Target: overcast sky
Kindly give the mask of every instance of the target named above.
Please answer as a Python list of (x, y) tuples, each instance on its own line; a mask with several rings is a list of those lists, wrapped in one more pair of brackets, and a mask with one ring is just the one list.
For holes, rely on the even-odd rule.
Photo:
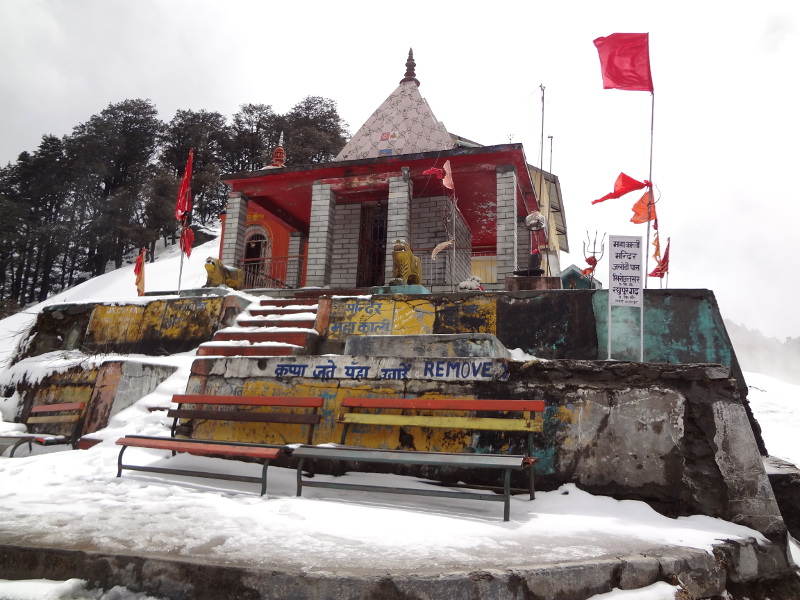
[[(651, 96), (646, 92), (603, 90), (598, 56), (592, 40), (616, 32), (649, 32), (655, 103), (653, 174), (663, 246), (672, 237), (669, 288), (708, 288), (714, 290), (724, 317), (779, 338), (800, 336), (798, 263), (800, 251), (800, 199), (796, 183), (800, 162), (800, 1), (555, 2), (314, 2), (175, 0), (0, 0), (0, 165), (15, 160), (19, 152), (35, 150), (43, 134), (65, 135), (113, 102), (136, 98), (150, 98), (166, 122), (180, 109), (217, 111), (229, 117), (244, 103), (265, 103), (284, 113), (308, 94), (332, 98), (353, 133), (394, 89), (404, 73), (408, 48), (413, 46), (421, 92), (448, 130), (486, 145), (513, 142), (523, 143), (528, 161), (560, 176), (572, 253), (562, 256), (562, 265), (586, 266), (582, 249), (588, 233), (646, 236), (646, 226), (628, 223), (639, 193), (593, 206), (590, 201), (610, 192), (621, 170), (640, 181), (649, 177)], [(542, 104), (540, 85), (544, 85), (544, 157), (540, 156)], [(600, 281), (608, 282), (607, 259), (598, 267)]]

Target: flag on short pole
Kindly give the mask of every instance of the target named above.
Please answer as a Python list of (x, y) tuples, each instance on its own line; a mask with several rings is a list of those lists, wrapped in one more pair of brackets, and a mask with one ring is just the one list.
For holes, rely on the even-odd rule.
[(594, 40), (600, 58), (604, 89), (616, 89), (632, 91), (654, 91), (649, 60), (649, 33), (615, 33), (605, 37), (600, 37)]
[(138, 296), (143, 296), (145, 287), (144, 275), (144, 271), (146, 256), (146, 248), (142, 248), (135, 262), (134, 270), (135, 280)]
[(662, 278), (669, 273), (669, 260), (670, 242), (670, 238), (668, 238), (668, 242), (665, 250), (661, 259), (657, 259), (657, 265), (655, 269), (650, 273), (649, 272), (649, 277), (655, 277)]
[(192, 250), (194, 239), (194, 235), (193, 230), (189, 227), (183, 227), (181, 233), (179, 242), (181, 251), (186, 254), (187, 258), (190, 258)]
[(190, 151), (183, 175), (180, 183), (175, 211), (175, 216), (178, 221), (184, 221), (192, 210), (191, 183), (191, 179), (193, 159), (193, 147)]
[(191, 253), (194, 236), (193, 232), (187, 224), (188, 217), (192, 209), (191, 179), (193, 162), (193, 149), (191, 147), (183, 175), (180, 183), (176, 205), (175, 212), (176, 219), (181, 222), (180, 243), (181, 250), (189, 258)]

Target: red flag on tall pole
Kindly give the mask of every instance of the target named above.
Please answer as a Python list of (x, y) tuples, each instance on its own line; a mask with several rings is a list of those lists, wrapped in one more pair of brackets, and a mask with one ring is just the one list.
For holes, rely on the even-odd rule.
[(646, 180), (641, 182), (630, 177), (623, 173), (620, 174), (615, 182), (614, 191), (596, 200), (592, 201), (592, 205), (610, 199), (614, 199), (619, 198), (627, 193), (648, 187), (650, 187), (650, 182)]
[(175, 216), (177, 220), (184, 221), (187, 216), (191, 211), (192, 207), (191, 186), (191, 179), (193, 159), (193, 148), (191, 148), (182, 178), (180, 183), (175, 211)]
[(654, 91), (649, 60), (649, 33), (615, 33), (605, 37), (601, 37), (594, 40), (600, 58), (604, 89), (616, 89), (634, 91)]

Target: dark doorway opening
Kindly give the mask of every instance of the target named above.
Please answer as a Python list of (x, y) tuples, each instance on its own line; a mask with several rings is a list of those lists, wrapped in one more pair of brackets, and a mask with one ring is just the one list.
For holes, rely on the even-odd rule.
[(357, 287), (363, 287), (379, 286), (384, 284), (386, 252), (386, 240), (388, 209), (387, 203), (377, 203), (375, 204), (363, 204), (361, 208), (361, 221), (359, 247), (359, 255), (357, 275)]

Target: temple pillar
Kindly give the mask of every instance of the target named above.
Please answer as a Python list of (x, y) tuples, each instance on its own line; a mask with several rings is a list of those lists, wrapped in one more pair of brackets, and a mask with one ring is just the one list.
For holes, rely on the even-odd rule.
[(517, 177), (514, 165), (503, 165), (496, 168), (497, 195), (496, 206), (497, 236), (496, 240), (497, 248), (497, 281), (502, 282), (508, 277), (512, 277), (514, 272), (517, 268), (517, 216), (516, 199)]
[(306, 274), (306, 287), (324, 287), (330, 285), (333, 248), (334, 221), (336, 197), (329, 184), (314, 182), (312, 189), (312, 196), (308, 248), (308, 262)]
[(287, 278), (286, 283), (292, 287), (298, 288), (303, 286), (303, 268), (304, 258), (303, 254), (304, 244), (307, 238), (301, 231), (290, 232), (288, 251), (289, 255), (287, 269)]
[(412, 184), (407, 167), (403, 167), (401, 177), (390, 177), (388, 181), (389, 185), (387, 216), (385, 276), (384, 281), (385, 285), (391, 281), (393, 272), (393, 261), (392, 256), (393, 244), (396, 239), (403, 239), (407, 241), (413, 250), (410, 225), (411, 221), (411, 210)]
[(247, 219), (248, 201), (247, 196), (240, 192), (231, 192), (228, 196), (228, 200), (224, 225), (224, 238), (220, 255), (221, 262), (225, 265), (236, 268), (242, 268), (242, 262), (244, 258), (246, 223)]

